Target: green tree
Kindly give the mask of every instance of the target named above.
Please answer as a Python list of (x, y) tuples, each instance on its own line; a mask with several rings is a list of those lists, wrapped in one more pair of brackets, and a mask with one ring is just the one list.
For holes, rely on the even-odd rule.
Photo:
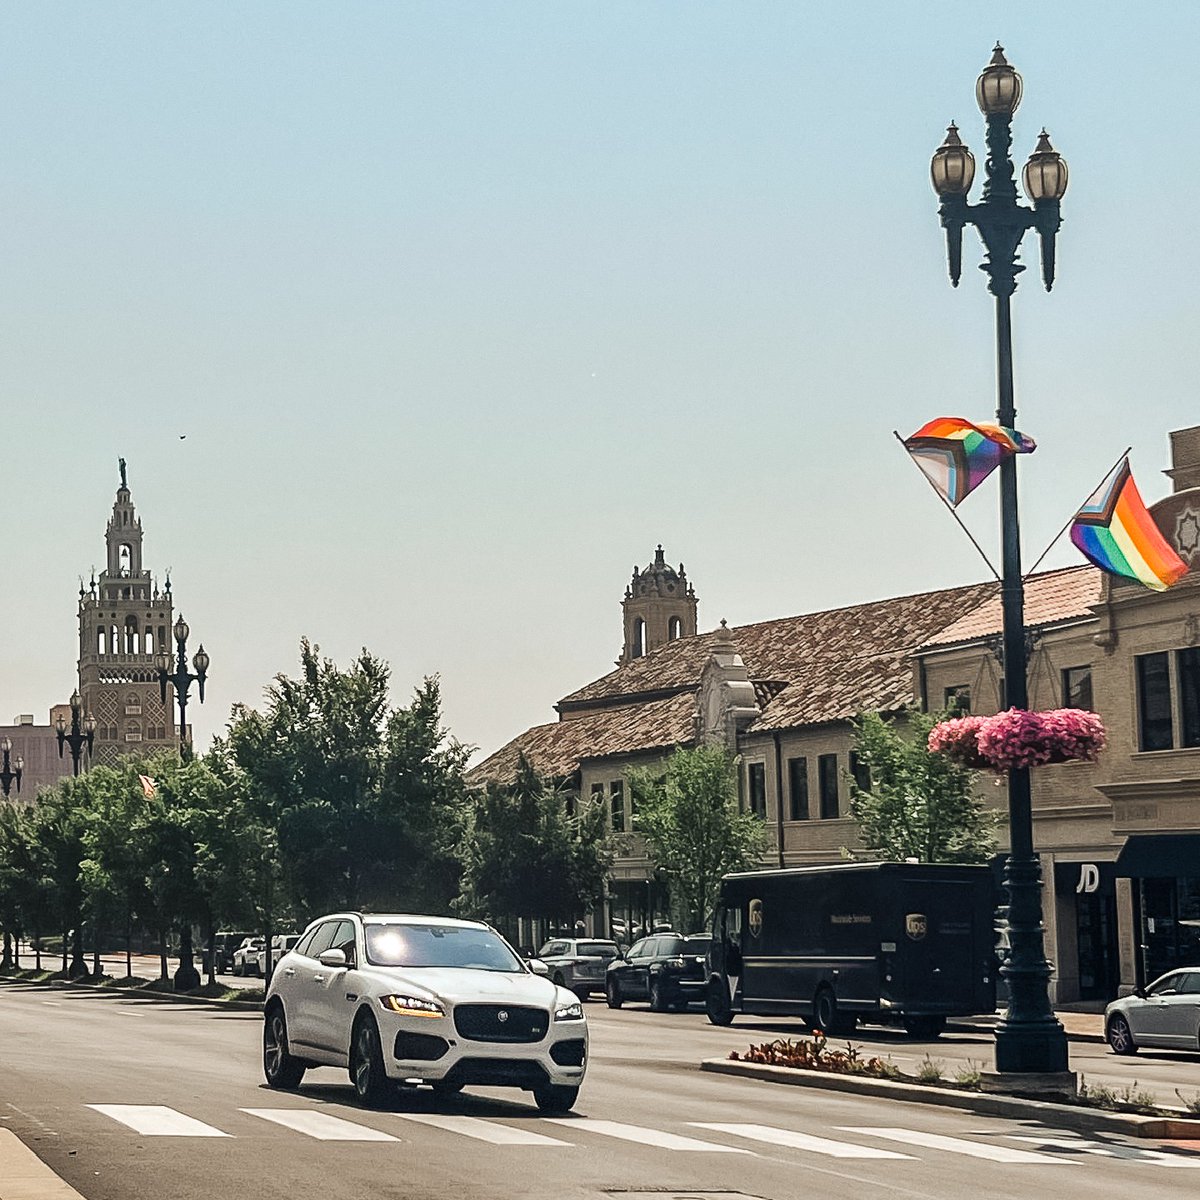
[(706, 928), (716, 900), (722, 875), (759, 865), (765, 844), (763, 823), (755, 814), (739, 810), (736, 798), (736, 760), (720, 746), (700, 746), (693, 748), (677, 748), (667, 760), (663, 772), (641, 769), (630, 773), (629, 780), (635, 807), (635, 829), (643, 835), (650, 859), (669, 882), (674, 915), (687, 932)]
[(860, 761), (870, 776), (852, 788), (851, 809), (866, 847), (874, 856), (891, 862), (912, 858), (925, 863), (983, 863), (994, 853), (996, 817), (974, 794), (974, 773), (926, 747), (929, 731), (943, 715), (908, 710), (900, 720), (889, 720), (874, 712), (863, 713), (854, 723), (856, 748)]
[[(73, 977), (88, 975), (88, 968), (84, 958), (82, 929), (85, 904), (82, 864), (87, 854), (83, 838), (88, 804), (86, 777), (62, 779), (55, 787), (43, 789), (33, 812), (33, 836), (41, 879), (52, 881), (52, 916), (63, 935), (63, 971)], [(70, 961), (68, 965), (68, 940)]]
[(490, 786), (475, 798), (462, 835), (461, 854), (464, 865), (461, 894), (454, 907), (507, 925), (521, 917), (566, 922), (590, 911), (601, 898), (612, 856), (602, 804), (578, 800), (573, 793), (553, 786), (538, 775), (522, 755), (512, 786)]
[(389, 669), (365, 649), (345, 671), (319, 655), (319, 647), (301, 642), (301, 675), (295, 679), (280, 675), (268, 692), (265, 710), (236, 707), (223, 751), (245, 790), (247, 810), (258, 827), (275, 835), (283, 889), (300, 916), (346, 907), (445, 907), (457, 893), (459, 868), (454, 855), (466, 790), (463, 775), (470, 751), (449, 737), (441, 725), (438, 680), (426, 679), (409, 707), (392, 710), (388, 704)]

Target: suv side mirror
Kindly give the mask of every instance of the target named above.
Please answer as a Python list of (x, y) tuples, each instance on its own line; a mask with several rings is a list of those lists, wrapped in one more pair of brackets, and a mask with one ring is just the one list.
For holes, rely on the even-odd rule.
[(528, 960), (528, 966), (533, 973), (544, 977), (549, 977), (550, 973), (550, 969), (546, 963), (538, 958), (532, 958)]
[(1144, 986), (1138, 985), (1133, 990), (1133, 995), (1139, 998), (1146, 998), (1147, 993)]
[(348, 965), (348, 961), (345, 952), (339, 949), (327, 949), (320, 954), (319, 961), (322, 966), (333, 969), (346, 969)]

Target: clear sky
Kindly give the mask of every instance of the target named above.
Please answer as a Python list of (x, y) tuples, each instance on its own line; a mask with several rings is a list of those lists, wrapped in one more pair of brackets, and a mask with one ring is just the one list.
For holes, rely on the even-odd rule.
[[(278, 672), (294, 672), (302, 634), (343, 663), (363, 645), (391, 662), (398, 703), (425, 674), (440, 673), (451, 732), (486, 752), (552, 714), (554, 700), (609, 669), (621, 647), (620, 602), (634, 563), (647, 564), (658, 541), (696, 585), (702, 630), (973, 580), (985, 570), (892, 437), (943, 413), (990, 419), (995, 408), (992, 315), (974, 232), (966, 231), (963, 286), (950, 289), (927, 163), (952, 117), (983, 168), (983, 129), (972, 87), (998, 37), (1026, 82), (1013, 140), (1019, 166), (1044, 123), (1071, 167), (1052, 295), (1029, 270), (1015, 299), (1018, 423), (1040, 446), (1020, 467), (1027, 564), (1127, 446), (1148, 501), (1166, 492), (1167, 430), (1197, 423), (1199, 244), (1186, 217), (1200, 171), (1195, 73), (1200, 6), (1176, 3), (757, 2), (455, 3), (10, 3), (0, 15), (0, 721), (65, 700), (74, 685), (77, 577), (102, 564), (104, 529), (124, 455), (153, 571), (171, 567), (176, 600), (213, 660), (206, 706), (190, 709), (201, 745)], [(963, 504), (963, 515), (990, 549), (998, 539), (995, 483)], [(1047, 562), (1076, 561), (1066, 543)]]

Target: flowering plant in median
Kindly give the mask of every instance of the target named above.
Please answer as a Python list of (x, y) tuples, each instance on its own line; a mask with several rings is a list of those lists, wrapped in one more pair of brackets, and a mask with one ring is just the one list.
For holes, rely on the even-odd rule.
[(876, 1056), (863, 1059), (856, 1046), (848, 1042), (845, 1050), (828, 1050), (826, 1037), (818, 1031), (808, 1041), (802, 1037), (795, 1039), (778, 1039), (772, 1042), (753, 1045), (745, 1052), (732, 1051), (729, 1055), (730, 1060), (829, 1072), (839, 1074), (865, 1074), (880, 1077), (887, 1077), (896, 1073), (889, 1065)]
[(1105, 730), (1099, 715), (1086, 710), (1066, 708), (1037, 712), (1011, 708), (990, 717), (966, 717), (941, 722), (931, 730), (928, 741), (929, 750), (942, 753), (968, 767), (989, 767), (995, 771), (1073, 761), (1095, 761), (1106, 742)]

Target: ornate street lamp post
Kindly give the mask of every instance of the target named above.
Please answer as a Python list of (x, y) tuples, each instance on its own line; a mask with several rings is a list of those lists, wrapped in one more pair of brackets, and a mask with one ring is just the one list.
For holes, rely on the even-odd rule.
[(187, 735), (186, 710), (190, 685), (194, 680), (198, 685), (199, 700), (203, 704), (205, 681), (210, 660), (201, 644), (193, 660), (194, 674), (188, 671), (186, 642), (191, 630), (181, 615), (174, 624), (173, 631), (177, 652), (176, 658), (164, 647), (156, 658), (162, 701), (166, 705), (168, 683), (173, 686), (179, 710), (179, 733), (181, 757), (187, 757), (189, 750)]
[[(982, 268), (995, 301), (997, 346), (998, 424), (1015, 428), (1010, 300), (1023, 267), (1017, 262), (1020, 243), (1027, 229), (1036, 229), (1040, 238), (1042, 274), (1047, 291), (1052, 287), (1055, 265), (1055, 238), (1060, 225), (1060, 201), (1067, 187), (1067, 168), (1043, 130), (1022, 175), (1033, 209), (1019, 203), (1010, 151), (1012, 118), (1022, 98), (1022, 80), (997, 44), (991, 60), (976, 83), (976, 99), (986, 119), (986, 178), (980, 204), (969, 204), (967, 198), (974, 175), (974, 160), (952, 123), (931, 164), (931, 180), (939, 197), (952, 283), (957, 286), (961, 272), (961, 234), (966, 223), (976, 226), (988, 255)], [(1052, 971), (1045, 957), (1040, 863), (1034, 853), (1029, 770), (1022, 768), (1008, 771), (1010, 849), (1004, 876), (1009, 898), (1008, 927), (1012, 954), (1001, 969), (1010, 987), (1010, 1006), (996, 1029), (996, 1070), (1002, 1073), (1062, 1073), (1068, 1071), (1068, 1042), (1049, 1002), (1047, 981)], [(1002, 544), (1002, 598), (1005, 707), (1027, 708), (1027, 671), (1015, 456), (1008, 456), (1000, 465)]]
[(65, 719), (60, 715), (56, 723), (56, 729), (60, 758), (64, 756), (64, 746), (70, 746), (74, 775), (79, 776), (83, 748), (86, 746), (90, 762), (93, 747), (96, 721), (90, 714), (81, 720), (81, 699), (77, 689), (70, 698), (71, 718), (70, 733), (68, 733)]
[[(166, 705), (168, 682), (173, 686), (179, 710), (180, 757), (187, 761), (191, 752), (187, 736), (186, 708), (188, 700), (188, 691), (193, 680), (197, 683), (200, 702), (204, 702), (204, 685), (210, 660), (201, 644), (193, 659), (194, 674), (188, 671), (186, 644), (190, 631), (181, 614), (172, 629), (176, 644), (175, 660), (165, 647), (156, 658), (162, 701)], [(179, 965), (173, 981), (177, 991), (185, 991), (200, 986), (200, 976), (194, 965), (192, 933), (190, 920), (184, 920), (181, 927)]]
[(18, 794), (20, 793), (24, 762), (22, 757), (18, 755), (15, 760), (15, 771), (10, 761), (12, 746), (11, 740), (6, 736), (0, 742), (0, 753), (2, 753), (2, 768), (0, 768), (0, 789), (5, 797), (9, 797), (14, 783)]

